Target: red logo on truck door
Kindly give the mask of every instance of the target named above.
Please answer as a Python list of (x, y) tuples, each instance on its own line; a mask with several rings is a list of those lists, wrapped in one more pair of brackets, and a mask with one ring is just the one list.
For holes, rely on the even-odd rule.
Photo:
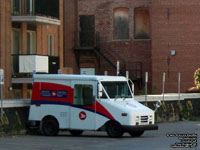
[(83, 111), (79, 113), (79, 116), (80, 120), (85, 120), (87, 116), (85, 112), (84, 113)]

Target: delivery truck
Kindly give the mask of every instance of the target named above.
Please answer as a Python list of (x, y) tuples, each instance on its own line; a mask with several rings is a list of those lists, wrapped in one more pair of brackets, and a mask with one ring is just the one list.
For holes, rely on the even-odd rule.
[(33, 79), (33, 88), (29, 116), (29, 120), (32, 126), (39, 126), (43, 134), (49, 136), (54, 136), (58, 134), (59, 130), (68, 130), (72, 135), (76, 136), (81, 135), (83, 131), (87, 130), (100, 131), (106, 131), (110, 137), (122, 137), (124, 132), (128, 132), (131, 136), (136, 137), (141, 136), (145, 130), (156, 130), (159, 128), (155, 123), (155, 111), (134, 100), (134, 95), (132, 91), (133, 85), (126, 77), (120, 76), (108, 76), (86, 75), (76, 75), (54, 74), (55, 75), (47, 74), (34, 74)]

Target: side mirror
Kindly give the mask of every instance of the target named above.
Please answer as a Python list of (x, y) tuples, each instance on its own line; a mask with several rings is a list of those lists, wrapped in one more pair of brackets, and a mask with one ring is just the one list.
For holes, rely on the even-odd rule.
[(133, 95), (134, 95), (134, 84), (132, 84), (131, 87)]
[(133, 96), (134, 94), (134, 84), (129, 78), (128, 83), (131, 89)]
[(156, 102), (156, 106), (155, 111), (162, 105), (161, 101), (160, 100)]
[(103, 89), (102, 84), (99, 83), (98, 86), (98, 96), (99, 98), (103, 96)]

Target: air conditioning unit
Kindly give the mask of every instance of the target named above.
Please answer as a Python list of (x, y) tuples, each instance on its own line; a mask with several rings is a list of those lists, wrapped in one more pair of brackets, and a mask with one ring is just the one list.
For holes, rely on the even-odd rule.
[(32, 73), (33, 71), (35, 72), (44, 73), (48, 73), (49, 69), (49, 63), (48, 56), (31, 55), (20, 55), (19, 58), (19, 73)]

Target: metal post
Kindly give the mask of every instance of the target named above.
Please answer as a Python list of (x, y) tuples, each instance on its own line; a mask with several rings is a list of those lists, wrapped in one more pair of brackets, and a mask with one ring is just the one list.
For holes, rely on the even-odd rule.
[(126, 77), (128, 81), (129, 78), (129, 71), (126, 71)]
[(107, 76), (108, 75), (108, 71), (104, 71), (104, 75)]
[(147, 92), (148, 88), (147, 90), (148, 77), (148, 72), (145, 72), (145, 104), (147, 107)]
[(62, 73), (61, 69), (58, 69), (58, 74), (62, 74)]
[(117, 62), (117, 77), (119, 75), (120, 69), (120, 64), (118, 60)]
[(180, 104), (180, 87), (181, 83), (180, 85), (181, 79), (181, 73), (179, 71), (178, 76), (178, 104)]
[(165, 88), (165, 75), (166, 75), (164, 71), (163, 74), (163, 89), (162, 93), (163, 95), (163, 99), (162, 100), (164, 101)]
[(2, 84), (0, 85), (1, 91), (1, 119), (3, 116), (3, 85)]
[(4, 77), (4, 70), (2, 69), (0, 69), (0, 82), (1, 94), (1, 98), (0, 96), (1, 100), (1, 119), (3, 116), (3, 91)]

